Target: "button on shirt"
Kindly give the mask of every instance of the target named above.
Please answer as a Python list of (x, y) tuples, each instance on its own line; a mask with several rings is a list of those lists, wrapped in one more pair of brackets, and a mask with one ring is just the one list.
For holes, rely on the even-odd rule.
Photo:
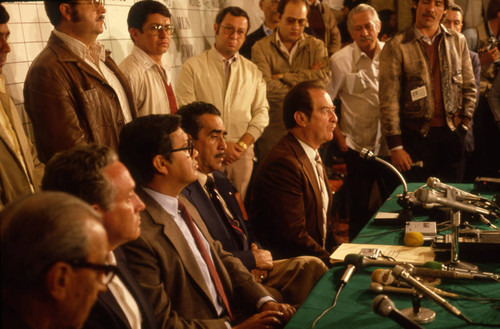
[(378, 77), (379, 73), (379, 59), (384, 43), (380, 42), (372, 60), (354, 42), (334, 54), (330, 59), (332, 77), (327, 89), (333, 100), (338, 95), (342, 103), (342, 120), (340, 120), (340, 130), (346, 138), (346, 143), (348, 147), (354, 150), (366, 148), (372, 151), (377, 155), (390, 155), (381, 129), (379, 99), (378, 95), (379, 85)]
[(121, 83), (111, 69), (109, 69), (105, 63), (106, 55), (105, 47), (98, 42), (96, 42), (89, 47), (80, 41), (71, 37), (64, 33), (54, 29), (53, 31), (56, 36), (60, 38), (71, 51), (83, 60), (104, 78), (115, 92), (117, 96), (125, 122), (125, 123), (130, 122), (132, 118), (126, 92)]
[[(223, 305), (219, 300), (216, 288), (211, 278), (209, 270), (184, 219), (179, 215), (178, 208), (178, 199), (160, 193), (147, 188), (143, 188), (145, 192), (149, 194), (173, 219), (181, 231), (195, 258), (208, 288), (210, 296), (218, 314), (220, 316), (224, 310)], [(198, 227), (196, 227), (204, 245), (207, 251), (211, 252), (210, 245)]]

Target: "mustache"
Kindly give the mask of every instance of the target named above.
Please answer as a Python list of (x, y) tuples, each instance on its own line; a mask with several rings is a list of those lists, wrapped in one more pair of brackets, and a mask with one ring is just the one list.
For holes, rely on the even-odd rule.
[(372, 36), (363, 36), (362, 38), (361, 36), (361, 41), (365, 41), (368, 40), (373, 41), (373, 40)]
[(215, 155), (215, 158), (221, 158), (225, 157), (225, 152), (221, 152), (223, 153), (219, 153)]
[(436, 16), (430, 13), (425, 14), (422, 16), (427, 17), (431, 18), (436, 19)]

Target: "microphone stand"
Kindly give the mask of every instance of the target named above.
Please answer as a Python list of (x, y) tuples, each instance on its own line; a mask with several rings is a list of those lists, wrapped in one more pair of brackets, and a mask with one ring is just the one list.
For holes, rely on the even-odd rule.
[(397, 222), (406, 223), (404, 222), (413, 220), (413, 216), (411, 210), (408, 193), (408, 189), (407, 184), (403, 176), (393, 165), (386, 161), (374, 155), (374, 153), (366, 148), (362, 148), (359, 152), (361, 157), (368, 160), (374, 160), (382, 164), (387, 167), (397, 175), (403, 186), (403, 192), (401, 200), (401, 204), (402, 208), (398, 216)]

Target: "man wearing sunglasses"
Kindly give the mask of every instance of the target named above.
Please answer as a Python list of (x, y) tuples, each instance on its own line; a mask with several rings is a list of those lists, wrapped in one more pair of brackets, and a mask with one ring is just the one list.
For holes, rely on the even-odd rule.
[(42, 184), (43, 190), (53, 190), (67, 192), (79, 197), (90, 204), (100, 213), (108, 235), (109, 245), (108, 263), (117, 265), (117, 274), (108, 286), (108, 291), (100, 296), (91, 312), (84, 328), (122, 328), (139, 329), (156, 328), (151, 306), (146, 300), (133, 275), (129, 270), (123, 253), (120, 246), (139, 237), (140, 233), (140, 218), (139, 213), (145, 206), (134, 191), (135, 183), (125, 166), (118, 160), (115, 152), (106, 146), (93, 144), (76, 146), (71, 149), (59, 153), (51, 159), (47, 165)]
[(2, 328), (71, 328), (78, 329), (82, 327), (98, 295), (104, 291), (115, 271), (115, 267), (106, 263), (108, 243), (105, 230), (97, 212), (86, 203), (73, 196), (58, 192), (41, 192), (17, 200), (8, 205), (0, 214), (2, 286)]
[(323, 41), (304, 33), (304, 29), (308, 23), (307, 19), (309, 8), (306, 0), (280, 0), (277, 10), (280, 16), (278, 27), (272, 34), (256, 42), (252, 49), (252, 60), (262, 72), (267, 85), (267, 98), (270, 104), (269, 123), (258, 143), (259, 156), (262, 160), (268, 152), (287, 132), (283, 122), (283, 102), (286, 94), (293, 86), (302, 81), (320, 79), (325, 85), (329, 82), (330, 74), (327, 49)]
[(169, 115), (152, 115), (137, 118), (123, 128), (120, 134), (119, 156), (140, 187), (137, 192), (147, 207), (141, 214), (141, 237), (124, 246), (129, 264), (154, 309), (158, 326), (162, 328), (213, 328), (226, 329), (233, 325), (237, 328), (263, 328), (284, 323), (294, 314), (295, 309), (289, 305), (276, 303), (262, 286), (255, 282), (252, 276), (239, 260), (223, 249), (220, 243), (211, 237), (196, 208), (180, 194), (183, 189), (197, 179), (198, 153), (193, 147), (193, 143), (180, 127), (180, 117)]
[(78, 144), (97, 143), (116, 148), (118, 144), (118, 134), (122, 126), (137, 115), (129, 84), (103, 45), (95, 40), (103, 32), (105, 15), (104, 0), (76, 0), (74, 1), (45, 1), (46, 12), (54, 28), (46, 46), (33, 62), (28, 72), (24, 86), (24, 96), (26, 110), (33, 124), (36, 144), (40, 160), (45, 163), (56, 153)]
[(171, 14), (165, 5), (157, 1), (138, 1), (130, 8), (127, 20), (130, 35), (134, 44), (131, 54), (120, 63), (120, 68), (130, 81), (135, 103), (140, 116), (151, 114), (174, 114), (178, 108), (171, 83), (171, 70), (164, 60), (164, 54), (168, 51), (172, 36), (175, 31), (171, 21)]

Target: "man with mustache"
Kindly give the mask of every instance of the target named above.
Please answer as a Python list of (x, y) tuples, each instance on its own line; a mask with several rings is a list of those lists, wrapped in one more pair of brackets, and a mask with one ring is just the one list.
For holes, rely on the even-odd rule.
[(168, 51), (172, 36), (176, 29), (171, 21), (171, 14), (165, 5), (157, 1), (138, 1), (130, 8), (127, 20), (130, 35), (134, 44), (131, 54), (122, 61), (119, 66), (125, 76), (129, 79), (138, 113), (141, 116), (151, 114), (174, 114), (178, 108), (171, 83), (172, 75), (170, 67), (165, 63), (163, 55)]
[(5, 83), (5, 79), (2, 73), (8, 54), (11, 50), (8, 40), (10, 33), (7, 23), (10, 17), (4, 6), (0, 4), (0, 209), (5, 205), (22, 195), (34, 192), (39, 189), (44, 167), (39, 160), (34, 147), (25, 133), (15, 105), (11, 98)]
[[(470, 58), (464, 35), (440, 26), (444, 12), (449, 8), (449, 0), (414, 0), (415, 17), (414, 24), (408, 26), (386, 43), (381, 53), (379, 94), (383, 129), (391, 154), (391, 159), (396, 168), (404, 173), (408, 181), (426, 181), (429, 176), (435, 176), (444, 181), (457, 182), (462, 180), (464, 168), (464, 139), (474, 112), (476, 99), (476, 87)], [(411, 166), (418, 161), (423, 161), (423, 167)]]
[(289, 132), (277, 143), (263, 160), (256, 173), (250, 196), (250, 220), (263, 247), (272, 251), (276, 258), (287, 258), (306, 255), (317, 256), (329, 265), (329, 255), (337, 243), (334, 237), (331, 213), (331, 192), (325, 170), (317, 149), (324, 143), (332, 140), (337, 120), (332, 101), (320, 80), (307, 80), (299, 83), (288, 92), (284, 100), (283, 120)]
[(98, 35), (102, 33), (106, 11), (103, 0), (80, 0), (78, 1), (44, 1), (45, 10), (54, 28), (46, 46), (33, 62), (28, 72), (24, 86), (25, 108), (33, 124), (37, 150), (41, 161), (45, 163), (57, 152), (70, 148), (76, 144), (97, 143), (106, 145), (116, 149), (118, 145), (118, 134), (122, 126), (137, 115), (129, 84), (103, 45), (96, 41)]
[(224, 174), (220, 172), (226, 147), (225, 139), (226, 131), (218, 110), (211, 104), (200, 102), (196, 102), (183, 106), (177, 113), (182, 116), (182, 128), (192, 140), (195, 148), (198, 152), (198, 179), (186, 187), (181, 193), (196, 207), (213, 238), (220, 241), (224, 249), (230, 252), (241, 261), (252, 274), (257, 282), (262, 283), (275, 298), (283, 300), (297, 307), (303, 302), (316, 282), (328, 269), (317, 257), (306, 256), (275, 260), (270, 251), (261, 248), (259, 243), (254, 236), (246, 217), (246, 212), (235, 196), (238, 192)]
[(354, 42), (333, 55), (330, 59), (332, 78), (327, 89), (332, 99), (338, 96), (342, 104), (340, 128), (334, 130), (335, 140), (344, 154), (348, 174), (346, 178), (346, 185), (349, 198), (349, 236), (352, 240), (371, 217), (380, 205), (369, 201), (373, 190), (378, 198), (371, 199), (384, 200), (392, 190), (386, 191), (382, 177), (385, 172), (383, 168), (361, 158), (359, 153), (362, 148), (366, 148), (379, 156), (390, 156), (389, 152), (381, 131), (380, 114), (378, 93), (379, 85), (378, 78), (380, 53), (385, 43), (377, 41), (381, 26), (381, 22), (375, 9), (367, 4), (360, 4), (350, 11), (347, 20), (347, 27)]

